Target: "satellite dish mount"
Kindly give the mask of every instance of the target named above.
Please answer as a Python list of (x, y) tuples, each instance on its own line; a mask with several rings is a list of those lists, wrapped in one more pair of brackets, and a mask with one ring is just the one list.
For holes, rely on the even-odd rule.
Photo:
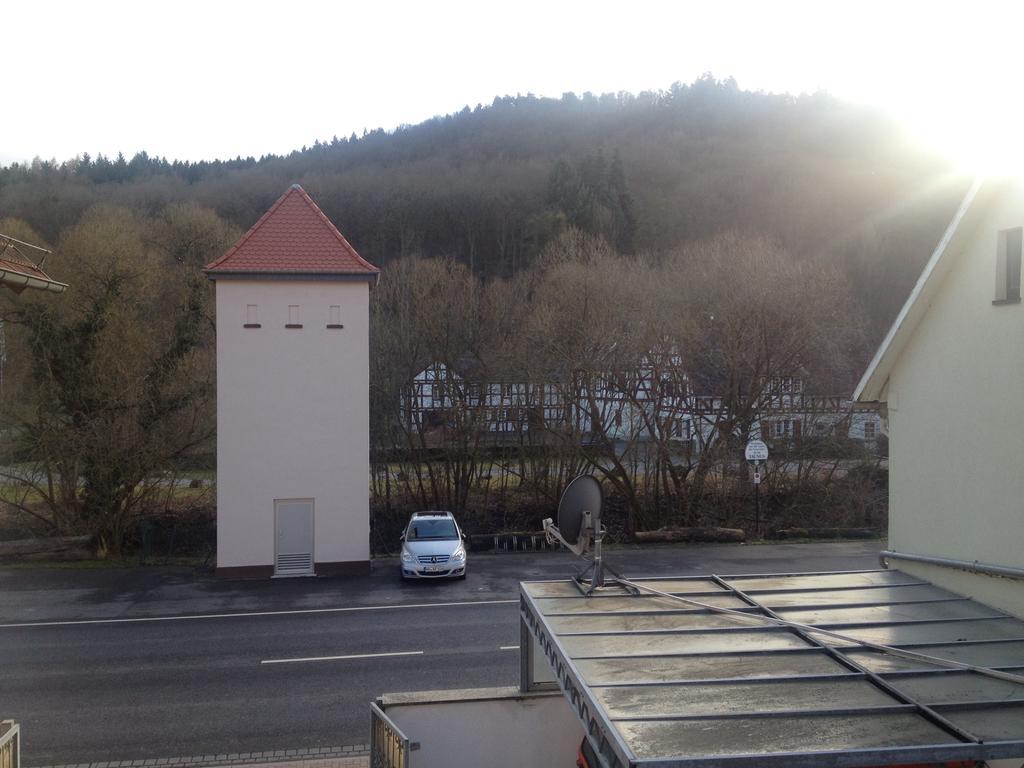
[[(594, 476), (580, 475), (569, 483), (562, 495), (557, 512), (557, 527), (550, 517), (543, 521), (544, 532), (549, 543), (559, 542), (576, 555), (585, 558), (592, 549), (593, 553), (592, 562), (572, 579), (587, 596), (606, 585), (605, 570), (609, 571), (619, 580), (622, 576), (603, 562), (602, 543), (605, 531), (600, 521), (603, 505), (603, 491), (600, 483)], [(585, 577), (591, 570), (593, 574), (588, 581)]]

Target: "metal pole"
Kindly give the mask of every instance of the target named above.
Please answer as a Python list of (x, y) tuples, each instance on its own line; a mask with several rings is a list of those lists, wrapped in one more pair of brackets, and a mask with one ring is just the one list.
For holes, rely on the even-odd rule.
[(759, 492), (760, 483), (755, 481), (755, 538), (760, 538), (760, 515)]
[(967, 561), (931, 556), (916, 555), (885, 550), (879, 553), (879, 561), (883, 567), (888, 568), (887, 560), (891, 559), (915, 562), (963, 570), (972, 573), (1016, 579), (1024, 579), (1024, 569), (983, 563), (976, 561)]
[(594, 564), (594, 571), (592, 579), (592, 586), (597, 588), (604, 587), (603, 565), (602, 554), (602, 543), (603, 535), (602, 531), (598, 530), (595, 537)]

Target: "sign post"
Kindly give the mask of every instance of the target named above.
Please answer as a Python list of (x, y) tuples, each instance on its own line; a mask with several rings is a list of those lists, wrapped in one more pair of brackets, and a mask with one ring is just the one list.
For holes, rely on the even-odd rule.
[(759, 488), (761, 481), (761, 465), (766, 463), (768, 456), (768, 447), (762, 440), (752, 440), (747, 443), (745, 450), (745, 457), (747, 461), (753, 468), (753, 474), (755, 509), (755, 536), (760, 537), (760, 517)]

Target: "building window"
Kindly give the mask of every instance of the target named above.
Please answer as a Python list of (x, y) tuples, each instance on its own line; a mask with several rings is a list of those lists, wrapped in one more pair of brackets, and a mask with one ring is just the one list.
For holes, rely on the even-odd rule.
[(774, 433), (775, 437), (785, 437), (787, 433), (787, 422), (783, 420), (774, 423)]
[(299, 317), (299, 305), (288, 305), (288, 321), (286, 325), (287, 328), (302, 328)]
[(1022, 241), (1024, 241), (1024, 228), (1015, 228), (999, 232), (997, 249), (996, 302), (1015, 303), (1021, 301), (1021, 285)]
[(258, 306), (254, 304), (247, 304), (246, 307), (244, 327), (249, 328), (259, 328), (260, 326), (258, 319)]
[(341, 320), (341, 309), (340, 305), (330, 305), (329, 310), (327, 328), (343, 328)]
[(876, 437), (876, 425), (874, 421), (869, 421), (864, 423), (863, 431), (865, 440), (874, 440)]

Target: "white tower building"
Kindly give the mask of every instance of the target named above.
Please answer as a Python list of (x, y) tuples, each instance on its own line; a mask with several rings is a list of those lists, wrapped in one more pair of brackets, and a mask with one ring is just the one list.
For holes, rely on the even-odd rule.
[(369, 291), (380, 271), (361, 258), (301, 187), (294, 184), (227, 253), (204, 270), (216, 286), (217, 370), (217, 574), (242, 577), (325, 575), (369, 571), (369, 518), (368, 313)]

